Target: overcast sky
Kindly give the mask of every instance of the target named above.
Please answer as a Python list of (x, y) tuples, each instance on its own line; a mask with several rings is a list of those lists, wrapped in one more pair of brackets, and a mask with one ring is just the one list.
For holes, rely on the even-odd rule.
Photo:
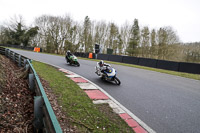
[(108, 22), (112, 21), (113, 22), (120, 26), (122, 24), (126, 22), (132, 23), (136, 17), (139, 21), (139, 26), (148, 26), (152, 29), (153, 28), (157, 28), (165, 26), (172, 26), (179, 36), (182, 42), (191, 42), (200, 41), (200, 0), (0, 0), (0, 24), (3, 24), (3, 22), (7, 21), (14, 17), (14, 15), (22, 15), (25, 20), (27, 25), (33, 23), (34, 18), (44, 14), (51, 15), (58, 15), (62, 16), (66, 14), (70, 14), (74, 20), (79, 21), (83, 21), (86, 15), (92, 20), (96, 20), (97, 21), (104, 20)]

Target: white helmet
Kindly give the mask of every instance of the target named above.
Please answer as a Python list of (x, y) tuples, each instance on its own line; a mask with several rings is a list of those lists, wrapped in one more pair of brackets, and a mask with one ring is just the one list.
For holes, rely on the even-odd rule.
[(100, 66), (103, 66), (104, 62), (102, 59), (99, 63)]

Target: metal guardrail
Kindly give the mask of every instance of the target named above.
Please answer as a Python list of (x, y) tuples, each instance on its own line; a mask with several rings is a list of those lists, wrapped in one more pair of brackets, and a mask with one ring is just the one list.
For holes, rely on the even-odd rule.
[(43, 87), (40, 81), (39, 77), (36, 72), (31, 63), (31, 60), (8, 49), (3, 47), (0, 47), (0, 54), (4, 55), (12, 60), (16, 63), (17, 63), (19, 67), (23, 67), (26, 69), (24, 70), (28, 72), (28, 79), (29, 87), (30, 91), (31, 91), (35, 92), (36, 96), (34, 98), (34, 124), (33, 122), (34, 128), (34, 132), (56, 133), (62, 133), (62, 130), (58, 121), (56, 118), (56, 117), (49, 101), (47, 97)]

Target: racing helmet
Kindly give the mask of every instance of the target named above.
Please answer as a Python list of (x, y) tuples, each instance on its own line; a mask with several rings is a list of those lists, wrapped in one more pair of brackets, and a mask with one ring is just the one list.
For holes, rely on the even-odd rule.
[(104, 63), (102, 59), (99, 63), (99, 64), (101, 67), (105, 64)]

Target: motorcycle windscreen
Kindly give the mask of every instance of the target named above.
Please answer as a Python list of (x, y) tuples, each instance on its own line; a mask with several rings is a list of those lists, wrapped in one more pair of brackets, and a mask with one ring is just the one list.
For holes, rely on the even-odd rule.
[(110, 67), (109, 67), (105, 70), (105, 74), (106, 73), (108, 77), (112, 77), (116, 75), (115, 71), (116, 70)]

